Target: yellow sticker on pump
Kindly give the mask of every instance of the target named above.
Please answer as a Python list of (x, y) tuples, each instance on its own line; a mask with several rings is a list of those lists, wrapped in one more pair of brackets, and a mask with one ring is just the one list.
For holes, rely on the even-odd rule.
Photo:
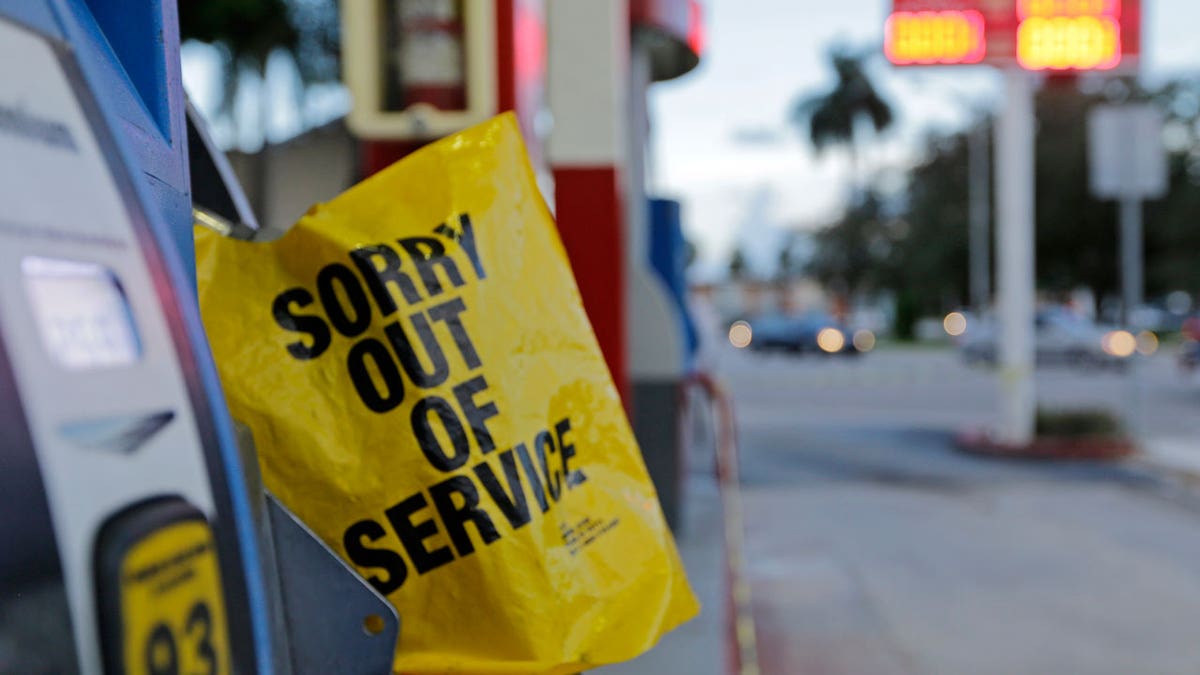
[(119, 602), (123, 628), (123, 662), (125, 675), (223, 675), (230, 672), (229, 639), (216, 548), (211, 529), (205, 521), (196, 519), (172, 523), (145, 536), (128, 548), (120, 565)]

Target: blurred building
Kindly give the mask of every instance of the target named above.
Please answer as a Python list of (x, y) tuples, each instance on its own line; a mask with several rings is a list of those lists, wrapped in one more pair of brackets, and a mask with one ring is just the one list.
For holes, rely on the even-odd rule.
[(275, 237), (286, 231), (313, 204), (331, 199), (355, 183), (358, 171), (358, 141), (349, 132), (342, 118), (280, 143), (266, 145), (256, 153), (230, 152), (228, 158), (253, 203), (256, 214), (268, 237)]

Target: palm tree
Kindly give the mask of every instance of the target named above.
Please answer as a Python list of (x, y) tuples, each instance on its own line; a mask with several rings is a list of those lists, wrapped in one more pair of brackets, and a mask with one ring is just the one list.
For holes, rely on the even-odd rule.
[[(268, 61), (273, 54), (282, 53), (294, 63), (301, 84), (295, 104), (303, 116), (303, 93), (310, 85), (339, 80), (339, 26), (337, 5), (334, 0), (187, 0), (179, 3), (181, 38), (206, 43), (216, 47), (222, 55), (222, 80), (224, 86), (217, 113), (229, 117), (236, 124), (232, 111), (238, 89), (246, 82), (245, 75), (251, 73), (265, 84)], [(261, 208), (266, 198), (266, 156), (268, 148), (266, 130), (271, 108), (267, 86), (259, 87), (259, 125), (262, 131), (263, 150), (254, 157), (251, 171), (254, 175), (250, 198), (256, 207)]]
[(733, 252), (728, 263), (729, 274), (729, 278), (734, 281), (739, 281), (743, 279), (747, 272), (747, 260), (744, 252), (739, 245)]
[(853, 52), (844, 46), (835, 46), (828, 51), (828, 56), (837, 78), (836, 84), (828, 91), (802, 97), (791, 111), (790, 122), (806, 135), (819, 155), (830, 145), (845, 145), (849, 150), (855, 183), (852, 200), (857, 203), (864, 195), (858, 147), (864, 122), (869, 122), (876, 133), (884, 132), (895, 121), (891, 106), (879, 93), (866, 71), (866, 62), (870, 52)]
[(334, 0), (204, 0), (204, 2), (181, 2), (179, 8), (182, 39), (203, 42), (217, 47), (223, 54), (223, 79), (226, 86), (221, 103), (222, 112), (227, 112), (234, 101), (243, 71), (250, 71), (262, 76), (272, 53), (283, 52), (293, 61), (304, 86), (338, 79), (338, 10)]

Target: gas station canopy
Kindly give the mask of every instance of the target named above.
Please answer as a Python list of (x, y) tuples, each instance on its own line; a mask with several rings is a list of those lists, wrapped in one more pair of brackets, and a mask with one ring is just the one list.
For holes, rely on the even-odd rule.
[(885, 25), (885, 55), (895, 65), (954, 65), (985, 64), (1051, 71), (1125, 70), (1135, 67), (1140, 49), (1141, 0), (893, 0), (893, 9)]
[(632, 0), (630, 6), (632, 27), (651, 42), (651, 58), (652, 80), (659, 81), (673, 79), (689, 72), (698, 65), (704, 48), (703, 14), (698, 0)]

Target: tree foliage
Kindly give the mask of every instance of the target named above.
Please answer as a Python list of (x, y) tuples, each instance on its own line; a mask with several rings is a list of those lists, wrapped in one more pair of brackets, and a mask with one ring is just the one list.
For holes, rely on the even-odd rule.
[(262, 75), (272, 52), (281, 51), (293, 59), (303, 84), (332, 81), (339, 77), (339, 28), (337, 4), (331, 0), (189, 0), (179, 4), (181, 35), (183, 40), (194, 40), (217, 46), (225, 56), (223, 79), (225, 85), (222, 108), (227, 110), (233, 102), (242, 71), (247, 69)]
[(1120, 285), (1117, 210), (1115, 202), (1096, 199), (1089, 193), (1086, 118), (1093, 106), (1115, 99), (1122, 101), (1152, 101), (1167, 113), (1169, 123), (1189, 136), (1169, 157), (1169, 191), (1164, 199), (1147, 203), (1144, 212), (1146, 292), (1151, 297), (1179, 289), (1200, 291), (1200, 234), (1197, 217), (1200, 195), (1196, 157), (1200, 156), (1195, 130), (1200, 118), (1200, 87), (1196, 81), (1176, 81), (1151, 91), (1129, 81), (1117, 80), (1104, 90), (1082, 94), (1068, 82), (1048, 85), (1037, 96), (1037, 275), (1039, 287), (1045, 291), (1062, 291), (1077, 286), (1087, 286), (1100, 296), (1117, 294)]
[(1115, 291), (1117, 287), (1117, 251), (1116, 206), (1094, 199), (1089, 192), (1087, 154), (1087, 119), (1089, 110), (1101, 100), (1096, 96), (1080, 94), (1069, 82), (1057, 83), (1052, 80), (1037, 93), (1036, 108), (1038, 124), (1036, 138), (1036, 264), (1038, 287), (1045, 291), (1065, 291), (1076, 286), (1088, 286), (1101, 294)]
[(867, 53), (855, 53), (844, 47), (837, 46), (828, 51), (828, 59), (837, 79), (832, 89), (800, 99), (791, 112), (791, 123), (803, 131), (819, 154), (830, 145), (847, 145), (854, 153), (854, 147), (860, 140), (858, 132), (860, 122), (869, 123), (878, 133), (891, 126), (894, 118), (891, 106), (879, 93), (866, 70)]
[(1177, 148), (1171, 155), (1168, 176), (1170, 189), (1167, 199), (1148, 203), (1146, 210), (1147, 239), (1145, 246), (1148, 259), (1153, 263), (1146, 266), (1148, 293), (1161, 293), (1179, 289), (1190, 291), (1194, 296), (1200, 293), (1200, 79), (1172, 81), (1152, 94), (1153, 99), (1166, 114), (1167, 128), (1176, 136)]
[(741, 280), (747, 275), (747, 264), (746, 255), (740, 246), (732, 252), (728, 265), (730, 279), (737, 280)]
[[(1149, 298), (1182, 288), (1197, 295), (1200, 285), (1200, 80), (1179, 80), (1154, 90), (1144, 90), (1129, 82), (1117, 82), (1102, 90), (1082, 93), (1070, 81), (1051, 81), (1036, 95), (1036, 272), (1039, 291), (1053, 295), (1084, 285), (1101, 297), (1115, 295), (1119, 288), (1117, 205), (1091, 196), (1088, 184), (1086, 119), (1093, 106), (1113, 99), (1153, 101), (1166, 112), (1168, 127), (1175, 138), (1169, 166), (1170, 191), (1165, 198), (1145, 205), (1146, 290)], [(909, 170), (907, 191), (900, 198), (886, 200), (871, 192), (863, 203), (849, 206), (842, 217), (817, 235), (817, 254), (809, 271), (836, 292), (887, 291), (906, 300), (924, 314), (937, 314), (962, 305), (968, 300), (968, 143), (964, 134), (933, 134), (927, 139), (923, 160)]]
[(817, 232), (815, 236), (816, 252), (806, 269), (808, 273), (836, 293), (844, 295), (852, 295), (880, 288), (887, 277), (887, 263), (893, 243), (892, 224), (885, 215), (883, 201), (877, 193), (869, 190), (858, 203), (851, 205), (839, 221)]
[(967, 298), (968, 275), (968, 143), (965, 135), (932, 136), (927, 140), (926, 159), (911, 170), (906, 204), (895, 231), (895, 244), (885, 266), (886, 287), (897, 292), (903, 291), (917, 310), (923, 313), (935, 312), (962, 305)]

